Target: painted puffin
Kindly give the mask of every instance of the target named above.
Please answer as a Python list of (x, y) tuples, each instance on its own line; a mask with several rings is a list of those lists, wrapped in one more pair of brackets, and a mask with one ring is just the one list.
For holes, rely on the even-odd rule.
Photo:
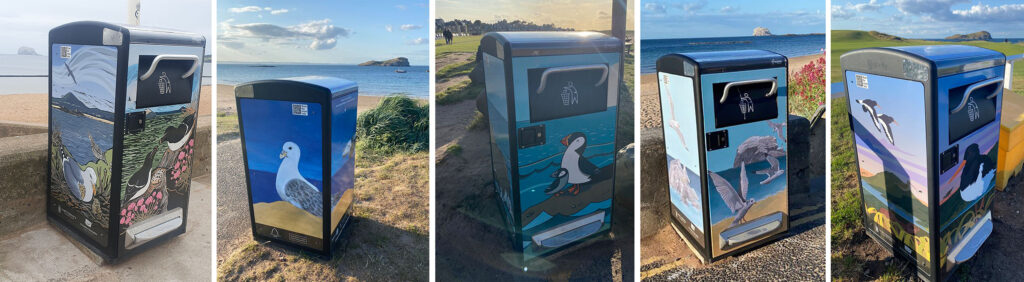
[(161, 139), (161, 141), (166, 142), (170, 151), (177, 151), (185, 144), (186, 144), (191, 134), (194, 127), (194, 121), (195, 115), (191, 114), (185, 117), (180, 125), (173, 127), (167, 127), (164, 134)]
[(150, 186), (152, 178), (153, 165), (153, 161), (155, 154), (158, 151), (156, 146), (146, 157), (142, 165), (130, 178), (127, 184), (126, 195), (133, 195), (128, 199), (133, 200), (143, 195), (150, 190)]
[[(561, 171), (559, 170), (551, 176), (556, 178), (554, 182), (559, 182), (564, 177), (569, 185), (567, 190), (574, 195), (580, 193), (580, 185), (591, 181), (591, 176), (598, 172), (598, 167), (585, 158), (583, 154), (586, 147), (586, 136), (580, 132), (574, 132), (563, 138), (561, 142), (566, 148), (563, 154), (561, 162), (561, 169), (565, 169), (564, 173), (557, 173)], [(549, 194), (559, 193), (566, 185), (552, 185), (547, 188), (545, 192)]]

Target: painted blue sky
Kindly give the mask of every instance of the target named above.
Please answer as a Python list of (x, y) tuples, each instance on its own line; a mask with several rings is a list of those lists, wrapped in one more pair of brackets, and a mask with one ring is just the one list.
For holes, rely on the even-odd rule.
[(894, 35), (911, 38), (942, 38), (958, 33), (970, 33), (982, 30), (989, 31), (994, 38), (1024, 38), (1024, 4), (1019, 1), (997, 0), (980, 1), (976, 0), (941, 0), (937, 1), (905, 0), (880, 1), (875, 0), (837, 0), (832, 2), (832, 29), (874, 30)]
[(429, 9), (427, 0), (402, 1), (283, 1), (220, 0), (217, 6), (218, 61), (251, 62), (278, 62), (356, 64), (371, 60), (384, 60), (396, 57), (407, 57), (412, 65), (427, 65), (429, 34)]
[[(282, 101), (247, 99), (240, 100), (245, 136), (245, 145), (249, 167), (251, 169), (276, 173), (281, 163), (280, 155), (284, 142), (293, 142), (300, 148), (299, 171), (302, 176), (310, 180), (320, 181), (323, 177), (321, 110), (319, 104)], [(302, 116), (292, 115), (291, 108), (293, 103), (308, 104), (308, 116)]]
[(825, 1), (785, 1), (785, 5), (780, 5), (778, 1), (756, 1), (752, 0), (734, 1), (712, 1), (696, 0), (682, 1), (660, 0), (642, 0), (641, 5), (641, 39), (725, 37), (751, 36), (755, 27), (766, 27), (774, 34), (792, 34), (825, 33)]

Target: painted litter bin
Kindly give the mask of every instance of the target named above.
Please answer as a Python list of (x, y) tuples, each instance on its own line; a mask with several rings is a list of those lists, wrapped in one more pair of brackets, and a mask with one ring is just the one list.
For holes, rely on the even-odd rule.
[(190, 188), (195, 129), (205, 43), (205, 38), (197, 34), (93, 22), (74, 22), (51, 29), (49, 36), (50, 70), (47, 219), (105, 260), (111, 262), (139, 252), (185, 231)]
[(841, 62), (846, 90), (849, 96), (850, 122), (856, 143), (861, 196), (864, 203), (864, 224), (868, 234), (887, 249), (904, 256), (916, 263), (919, 276), (927, 280), (942, 280), (960, 264), (973, 256), (992, 231), (991, 207), (998, 152), (999, 125), (1005, 56), (998, 52), (973, 46), (948, 45), (944, 46), (916, 46), (860, 49), (842, 55)]
[(339, 242), (341, 233), (350, 217), (354, 199), (355, 131), (357, 112), (358, 89), (354, 82), (330, 77), (303, 77), (256, 81), (238, 85), (235, 90), (249, 199), (252, 231), (255, 239), (282, 242), (330, 257), (333, 245)]
[(670, 200), (671, 225), (698, 257), (705, 263), (760, 246), (785, 233), (789, 225), (788, 219), (787, 106), (787, 58), (773, 52), (758, 50), (684, 53), (664, 55), (657, 62), (667, 170), (669, 178), (668, 193)]
[(486, 88), (492, 167), (495, 188), (501, 210), (515, 249), (523, 254), (511, 260), (515, 263), (525, 265), (535, 258), (560, 253), (581, 242), (607, 233), (612, 222), (617, 104), (621, 76), (619, 68), (622, 44), (619, 39), (592, 32), (491, 32), (482, 37), (481, 46)]

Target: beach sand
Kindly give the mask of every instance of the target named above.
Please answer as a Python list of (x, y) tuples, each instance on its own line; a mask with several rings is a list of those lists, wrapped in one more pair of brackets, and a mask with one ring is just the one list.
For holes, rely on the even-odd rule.
[[(655, 74), (641, 74), (641, 128), (657, 128), (661, 127), (661, 122), (662, 118), (660, 110), (660, 106), (657, 79)], [(793, 57), (789, 58), (789, 71), (791, 75), (799, 70), (800, 68), (814, 60), (823, 57), (823, 55), (808, 55), (810, 56)]]
[[(217, 84), (217, 113), (229, 113), (233, 114), (236, 112), (235, 108), (236, 106), (234, 92), (234, 85)], [(384, 96), (378, 96), (360, 95), (358, 101), (358, 114), (375, 107), (376, 107), (380, 100), (384, 98)], [(427, 101), (426, 99), (414, 98), (423, 102)]]
[[(47, 126), (48, 113), (47, 108), (48, 98), (46, 93), (39, 94), (20, 94), (0, 95), (0, 121), (4, 121), (33, 124)], [(211, 91), (211, 87), (205, 85), (200, 87), (200, 115), (205, 116), (210, 115), (211, 111), (210, 105)]]

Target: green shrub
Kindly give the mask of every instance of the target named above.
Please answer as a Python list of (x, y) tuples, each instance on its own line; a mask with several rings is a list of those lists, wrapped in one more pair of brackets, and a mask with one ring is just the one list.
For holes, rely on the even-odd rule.
[(378, 106), (363, 113), (358, 116), (356, 134), (357, 142), (357, 149), (371, 154), (388, 155), (401, 152), (416, 152), (428, 150), (429, 142), (429, 105), (419, 105), (417, 101), (405, 96), (390, 96), (381, 100)]

